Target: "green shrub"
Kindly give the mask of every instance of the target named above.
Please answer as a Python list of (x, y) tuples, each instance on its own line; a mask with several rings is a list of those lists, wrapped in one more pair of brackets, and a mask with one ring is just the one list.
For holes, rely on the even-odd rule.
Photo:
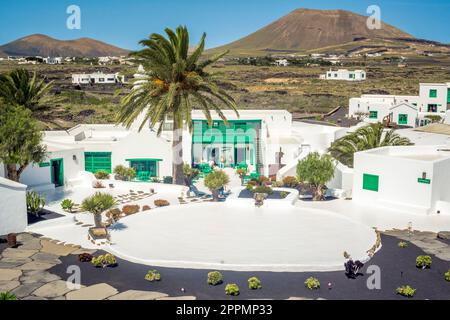
[(18, 300), (16, 296), (16, 295), (13, 294), (8, 292), (1, 292), (0, 295), (0, 300)]
[(280, 193), (280, 197), (284, 199), (285, 198), (289, 195), (289, 193), (285, 191), (281, 191)]
[(151, 180), (152, 183), (160, 183), (161, 182), (159, 178), (157, 177), (152, 177)]
[(299, 183), (296, 177), (292, 176), (288, 176), (284, 178), (283, 177), (282, 185), (287, 188), (295, 188), (297, 187)]
[(106, 170), (102, 170), (97, 172), (93, 175), (97, 178), (96, 179), (102, 180), (107, 179), (109, 179), (110, 175), (109, 172), (105, 171)]
[(273, 181), (272, 183), (272, 187), (277, 188), (283, 187), (284, 186), (283, 182), (279, 181)]
[(227, 284), (225, 288), (225, 292), (227, 296), (228, 295), (236, 296), (240, 294), (238, 285), (233, 283), (234, 284)]
[(307, 288), (311, 290), (314, 290), (320, 288), (320, 284), (319, 280), (313, 277), (309, 277), (304, 283)]
[(248, 283), (249, 289), (256, 290), (256, 289), (260, 289), (262, 288), (261, 281), (256, 277), (252, 277), (248, 279)]
[(38, 215), (45, 205), (45, 193), (42, 197), (38, 192), (32, 191), (26, 193), (26, 203), (28, 212), (35, 215)]
[(61, 203), (61, 207), (63, 210), (68, 212), (72, 212), (73, 206), (74, 206), (74, 202), (70, 199), (64, 199)]
[(414, 296), (416, 292), (416, 289), (413, 288), (408, 285), (404, 286), (403, 286), (396, 289), (396, 293), (403, 296), (410, 298)]
[(173, 177), (169, 176), (165, 176), (164, 178), (163, 176), (163, 183), (166, 184), (172, 184), (173, 182)]
[(416, 258), (416, 267), (424, 269), (426, 268), (430, 268), (432, 263), (432, 260), (430, 256), (426, 256), (422, 255)]
[(213, 272), (209, 272), (207, 276), (207, 280), (208, 284), (215, 286), (222, 283), (223, 281), (223, 277), (221, 273), (217, 271), (211, 271)]
[(112, 207), (116, 204), (116, 202), (113, 196), (107, 193), (104, 193), (98, 192), (93, 195), (83, 200), (81, 207), (83, 211), (87, 211), (94, 214), (100, 214), (106, 210), (110, 209)]
[(398, 247), (403, 249), (408, 247), (408, 243), (403, 241), (402, 241), (398, 243)]
[(152, 282), (155, 281), (159, 281), (161, 280), (161, 276), (159, 272), (156, 270), (149, 270), (145, 277), (145, 280)]
[(219, 195), (219, 190), (230, 182), (229, 177), (224, 171), (220, 170), (214, 170), (205, 177), (204, 181), (204, 185), (212, 192), (213, 198), (214, 201), (218, 201)]
[(115, 178), (118, 180), (129, 181), (135, 178), (136, 174), (136, 170), (135, 172), (134, 168), (128, 168), (122, 165), (119, 165), (114, 168), (114, 170)]
[(450, 281), (450, 268), (444, 275), (444, 277), (446, 281)]
[(91, 263), (96, 267), (108, 267), (115, 266), (117, 263), (115, 256), (111, 254), (104, 254), (106, 255), (102, 255), (95, 257), (92, 258)]
[(269, 195), (273, 193), (273, 189), (271, 187), (267, 186), (258, 186), (252, 189), (253, 194), (254, 193), (260, 193), (267, 194)]

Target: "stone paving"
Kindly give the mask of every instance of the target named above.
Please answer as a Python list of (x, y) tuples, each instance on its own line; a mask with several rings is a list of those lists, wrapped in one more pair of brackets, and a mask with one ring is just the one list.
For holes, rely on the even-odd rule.
[[(170, 297), (166, 294), (161, 292), (130, 290), (120, 292), (112, 286), (106, 283), (99, 283), (77, 289), (70, 289), (65, 282), (59, 276), (49, 273), (47, 270), (62, 262), (59, 257), (84, 253), (95, 254), (96, 250), (85, 250), (77, 246), (39, 237), (28, 233), (23, 233), (16, 236), (20, 245), (16, 248), (7, 248), (0, 253), (0, 292), (10, 292), (16, 295), (18, 299), (29, 300), (157, 300), (192, 300), (197, 298), (193, 296)], [(411, 231), (394, 229), (383, 233), (397, 238), (404, 241), (408, 241), (419, 247), (424, 251), (446, 261), (450, 261), (450, 232), (442, 232), (438, 234), (430, 232)], [(300, 297), (290, 297), (289, 300), (302, 300), (308, 298)]]
[(106, 283), (100, 283), (89, 286), (82, 286), (78, 289), (70, 289), (65, 281), (58, 276), (50, 273), (47, 270), (61, 263), (60, 257), (84, 253), (95, 254), (96, 250), (86, 250), (74, 245), (61, 243), (58, 241), (40, 237), (27, 233), (17, 235), (17, 240), (20, 245), (16, 248), (7, 248), (0, 253), (0, 292), (11, 292), (20, 300), (102, 300), (106, 299), (115, 300), (143, 300), (176, 299), (191, 300), (196, 298), (192, 296), (176, 297), (170, 297), (166, 294), (161, 292), (130, 290), (119, 293), (117, 289)]

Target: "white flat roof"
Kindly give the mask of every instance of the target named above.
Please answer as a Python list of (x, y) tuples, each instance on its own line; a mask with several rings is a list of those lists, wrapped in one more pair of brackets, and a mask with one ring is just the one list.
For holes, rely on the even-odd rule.
[(450, 160), (450, 146), (392, 146), (388, 147), (383, 147), (360, 152), (374, 155), (388, 157), (404, 158), (406, 159), (419, 161), (434, 162), (442, 160)]

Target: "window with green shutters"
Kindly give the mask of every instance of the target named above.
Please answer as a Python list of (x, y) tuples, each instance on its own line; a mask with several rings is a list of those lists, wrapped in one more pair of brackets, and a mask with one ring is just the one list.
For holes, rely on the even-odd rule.
[(408, 115), (406, 114), (399, 114), (398, 119), (398, 124), (404, 125), (408, 124)]
[(375, 175), (367, 174), (363, 174), (363, 189), (366, 190), (378, 192), (379, 190), (379, 176)]
[(372, 119), (377, 119), (378, 117), (378, 111), (370, 111), (369, 114), (369, 118)]
[(432, 98), (436, 98), (437, 96), (437, 90), (435, 89), (430, 89), (429, 93), (429, 97)]
[(85, 171), (95, 173), (99, 171), (106, 171), (110, 173), (112, 173), (111, 157), (111, 153), (109, 152), (85, 152)]

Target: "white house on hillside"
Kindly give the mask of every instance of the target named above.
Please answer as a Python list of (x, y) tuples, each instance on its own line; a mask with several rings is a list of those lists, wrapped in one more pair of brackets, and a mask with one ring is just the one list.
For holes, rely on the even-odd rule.
[(330, 69), (326, 74), (320, 76), (321, 79), (330, 80), (351, 81), (363, 81), (367, 79), (366, 72), (363, 70), (358, 70), (350, 71), (346, 69), (340, 69), (336, 71), (334, 71)]
[(107, 84), (124, 83), (125, 81), (125, 77), (120, 75), (119, 73), (111, 74), (107, 74), (100, 72), (94, 72), (96, 73), (88, 74), (73, 74), (72, 77), (72, 83), (75, 84)]
[(450, 83), (435, 84), (429, 83), (421, 83), (419, 96), (383, 95), (363, 95), (359, 98), (351, 98), (349, 101), (349, 117), (361, 119), (367, 123), (383, 122), (395, 124), (402, 126), (414, 127), (426, 125), (431, 122), (433, 117), (442, 120), (446, 119), (446, 115), (450, 101)]

